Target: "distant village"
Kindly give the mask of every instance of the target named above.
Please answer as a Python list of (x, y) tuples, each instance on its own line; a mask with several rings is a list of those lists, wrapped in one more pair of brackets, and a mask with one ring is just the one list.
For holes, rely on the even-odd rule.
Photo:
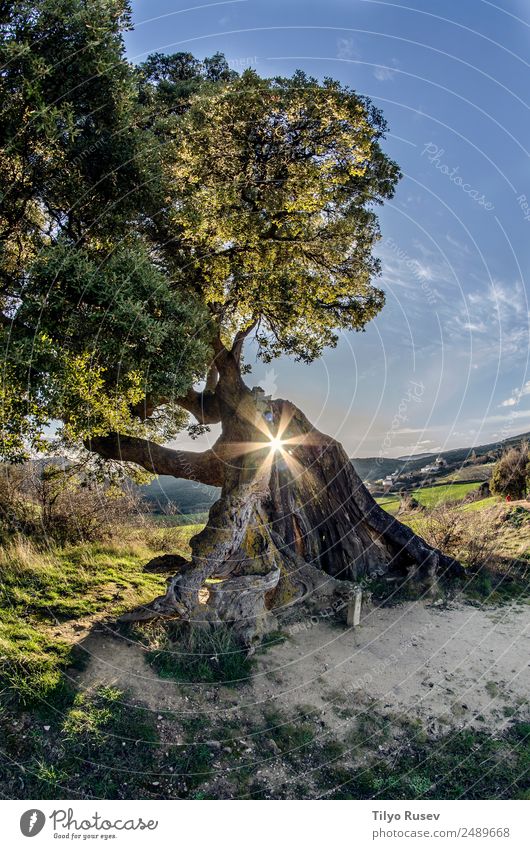
[(404, 462), (401, 468), (398, 466), (395, 471), (379, 479), (365, 482), (373, 495), (379, 495), (413, 489), (419, 486), (435, 485), (438, 481), (445, 483), (454, 478), (462, 482), (469, 480), (485, 481), (489, 479), (492, 467), (498, 458), (500, 451), (490, 450), (478, 456), (473, 449), (464, 459), (460, 457), (451, 462), (445, 457), (439, 454), (433, 461), (432, 456), (427, 463), (421, 467), (410, 468), (410, 460)]
[(448, 465), (444, 457), (438, 456), (434, 462), (424, 466), (417, 471), (411, 472), (400, 472), (398, 469), (393, 473), (373, 483), (379, 485), (383, 488), (384, 492), (388, 492), (394, 486), (399, 482), (410, 481), (417, 478), (418, 474), (423, 475), (431, 473), (438, 474), (441, 470), (446, 469)]

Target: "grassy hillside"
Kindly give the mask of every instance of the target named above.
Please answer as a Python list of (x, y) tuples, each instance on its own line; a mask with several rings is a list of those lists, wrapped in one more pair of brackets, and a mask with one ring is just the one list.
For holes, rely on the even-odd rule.
[(446, 475), (441, 475), (437, 477), (437, 482), (455, 482), (459, 481), (466, 482), (473, 481), (482, 482), (489, 479), (493, 468), (495, 464), (492, 462), (473, 465), (467, 465), (459, 469), (452, 471)]
[[(421, 505), (430, 509), (437, 506), (449, 503), (458, 502), (462, 501), (470, 492), (477, 488), (477, 483), (473, 482), (455, 483), (429, 487), (425, 487), (414, 491), (411, 494)], [(400, 501), (400, 497), (393, 494), (375, 499), (386, 511), (394, 515), (398, 512)], [(493, 501), (498, 501), (495, 497)]]

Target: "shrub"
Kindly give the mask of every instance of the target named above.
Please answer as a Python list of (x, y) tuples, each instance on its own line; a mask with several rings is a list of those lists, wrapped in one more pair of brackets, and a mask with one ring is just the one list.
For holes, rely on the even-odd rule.
[(20, 534), (44, 541), (62, 544), (101, 540), (109, 536), (115, 526), (142, 510), (142, 501), (133, 491), (105, 482), (97, 482), (88, 477), (80, 466), (73, 465), (69, 466), (52, 463), (33, 462), (18, 466), (2, 465), (0, 472), (0, 514), (3, 530), (1, 541), (5, 542), (14, 535)]
[(16, 534), (33, 536), (39, 531), (39, 515), (37, 507), (25, 491), (28, 485), (28, 469), (26, 465), (13, 465), (3, 464), (0, 468), (0, 542), (7, 542), (10, 537)]
[(491, 493), (507, 496), (518, 499), (526, 497), (529, 453), (529, 447), (527, 442), (522, 442), (519, 446), (515, 446), (506, 450), (496, 464), (493, 469), (490, 485)]
[(434, 508), (427, 514), (422, 525), (421, 533), (428, 543), (460, 561), (473, 571), (496, 562), (499, 556), (498, 538), (500, 523), (499, 514), (490, 511), (482, 513), (465, 513), (454, 507), (445, 505)]

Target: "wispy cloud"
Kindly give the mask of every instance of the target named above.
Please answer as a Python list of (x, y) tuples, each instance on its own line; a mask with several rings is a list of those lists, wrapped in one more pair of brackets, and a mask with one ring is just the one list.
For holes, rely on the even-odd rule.
[(395, 70), (391, 68), (383, 66), (377, 66), (373, 72), (375, 79), (382, 82), (387, 81), (393, 80), (395, 76)]
[(361, 54), (354, 39), (350, 37), (346, 38), (342, 37), (337, 39), (337, 58), (344, 60), (359, 59)]
[[(504, 364), (513, 367), (514, 363), (526, 358), (530, 340), (530, 329), (527, 297), (522, 283), (518, 281), (512, 284), (498, 281), (486, 283), (466, 296), (447, 323), (447, 328), (451, 342), (455, 344), (461, 343), (464, 349), (472, 344), (473, 362), (480, 366), (501, 359)], [(513, 406), (511, 403), (503, 406)]]
[(509, 397), (501, 402), (499, 406), (504, 407), (510, 407), (518, 405), (522, 397), (530, 394), (530, 379), (519, 389), (513, 390), (513, 394)]
[[(432, 293), (440, 307), (443, 297), (440, 290), (445, 285), (455, 283), (455, 276), (448, 264), (439, 254), (431, 250), (419, 241), (414, 241), (410, 247), (403, 246), (391, 238), (382, 241), (379, 252), (382, 262), (384, 284), (392, 288), (398, 288), (420, 308), (424, 307), (425, 299), (418, 299), (422, 292), (425, 298)], [(430, 283), (428, 288), (423, 284)]]
[(506, 425), (507, 421), (510, 423), (510, 429), (516, 431), (519, 427), (516, 422), (530, 421), (530, 410), (517, 410), (510, 413), (507, 420), (507, 414), (505, 413), (493, 414), (482, 418), (468, 419), (469, 423), (473, 422), (479, 425), (482, 429), (489, 426), (499, 424)]

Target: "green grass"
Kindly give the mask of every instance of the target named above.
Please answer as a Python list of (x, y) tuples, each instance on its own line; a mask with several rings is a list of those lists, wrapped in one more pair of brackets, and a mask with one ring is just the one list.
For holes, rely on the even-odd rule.
[(483, 604), (496, 605), (519, 603), (528, 603), (530, 596), (530, 571), (526, 574), (515, 568), (508, 572), (501, 573), (483, 566), (479, 571), (470, 574), (462, 585), (462, 591), (465, 598), (482, 606)]
[(297, 760), (305, 758), (311, 745), (316, 737), (317, 731), (314, 724), (303, 714), (296, 722), (286, 721), (283, 715), (277, 710), (267, 710), (264, 715), (265, 725), (263, 731), (263, 738), (273, 740), (281, 753), (289, 758)]
[(424, 506), (430, 509), (438, 505), (443, 504), (462, 501), (470, 492), (478, 488), (476, 483), (456, 483), (430, 487), (418, 490), (414, 493), (414, 497)]
[(500, 500), (498, 496), (490, 496), (490, 497), (474, 502), (467, 504), (462, 506), (462, 510), (469, 512), (480, 512), (491, 508), (500, 503)]
[(83, 618), (88, 625), (99, 618), (119, 616), (124, 611), (151, 600), (164, 590), (164, 577), (141, 571), (145, 563), (168, 544), (167, 533), (173, 533), (172, 549), (186, 554), (188, 540), (195, 531), (195, 526), (170, 530), (132, 529), (120, 538), (103, 543), (90, 543), (44, 550), (40, 550), (24, 540), (15, 541), (0, 549), (0, 682), (26, 704), (44, 698), (60, 684), (64, 669), (72, 662), (76, 635), (74, 627)]
[(192, 741), (181, 744), (172, 741), (182, 736), (182, 725), (174, 718), (168, 742), (162, 740), (156, 714), (133, 702), (129, 694), (108, 686), (100, 686), (95, 691), (77, 694), (69, 687), (67, 697), (58, 702), (53, 695), (48, 705), (20, 713), (5, 709), (0, 712), (0, 733), (2, 737), (2, 751), (0, 755), (0, 792), (4, 798), (144, 799), (159, 798), (193, 798), (212, 773), (213, 750), (207, 743)]
[(170, 679), (183, 683), (223, 683), (229, 685), (235, 685), (247, 682), (251, 675), (253, 662), (247, 653), (235, 639), (229, 629), (219, 627), (214, 630), (191, 627), (186, 623), (176, 621), (162, 624), (156, 624), (135, 628), (135, 633), (143, 642), (152, 647), (146, 654), (146, 659), (161, 677)]
[(395, 515), (399, 509), (400, 503), (400, 498), (395, 496), (383, 496), (375, 499), (378, 504), (387, 512), (393, 515)]
[[(430, 509), (439, 505), (461, 501), (472, 491), (478, 488), (478, 483), (472, 482), (470, 483), (452, 483), (443, 485), (427, 487), (414, 490), (411, 494), (421, 505)], [(376, 500), (386, 511), (394, 515), (398, 511), (400, 503), (399, 495), (390, 494), (376, 499)]]
[(331, 787), (329, 797), (337, 799), (500, 799), (530, 799), (529, 781), (530, 759), (530, 723), (516, 722), (507, 732), (497, 737), (485, 732), (466, 729), (445, 734), (436, 738), (429, 737), (423, 741), (412, 735), (392, 756), (372, 756), (363, 769), (342, 769), (339, 775), (328, 775), (327, 780)]
[[(530, 723), (521, 721), (519, 707), (503, 704), (503, 712), (510, 725), (500, 734), (463, 728), (434, 737), (419, 720), (380, 712), (374, 703), (356, 703), (354, 714), (332, 731), (321, 721), (322, 711), (303, 705), (287, 710), (256, 705), (240, 714), (221, 715), (216, 711), (196, 709), (182, 716), (166, 713), (163, 718), (132, 701), (130, 694), (102, 685), (92, 692), (75, 693), (70, 687), (67, 696), (40, 709), (15, 713), (4, 708), (0, 713), (0, 732), (3, 739), (0, 792), (6, 798), (134, 799), (139, 798), (299, 798), (376, 799), (529, 798)], [(498, 686), (488, 681), (484, 687), (491, 697), (499, 697)], [(260, 777), (265, 765), (269, 778)]]
[(154, 797), (151, 773), (156, 772), (159, 758), (158, 739), (155, 720), (151, 712), (136, 706), (129, 706), (126, 694), (109, 687), (101, 687), (92, 694), (69, 693), (69, 701), (58, 710), (55, 702), (49, 705), (45, 717), (42, 712), (25, 714), (15, 722), (5, 713), (0, 719), (4, 742), (4, 758), (2, 788), (9, 799), (20, 796), (19, 770), (15, 764), (23, 764), (24, 798), (150, 798)]

